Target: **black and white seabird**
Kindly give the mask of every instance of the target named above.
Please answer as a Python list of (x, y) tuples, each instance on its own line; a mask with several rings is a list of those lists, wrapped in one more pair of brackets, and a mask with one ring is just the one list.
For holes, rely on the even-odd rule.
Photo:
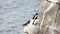
[(38, 13), (36, 13), (33, 17), (32, 19), (34, 19), (37, 14), (38, 16)]
[(34, 20), (33, 25), (39, 25), (38, 20), (39, 22), (38, 16), (39, 15), (37, 15)]
[(25, 26), (30, 23), (31, 24), (33, 24), (38, 17), (38, 13), (36, 13), (31, 20), (28, 20), (27, 23), (23, 24), (23, 26)]

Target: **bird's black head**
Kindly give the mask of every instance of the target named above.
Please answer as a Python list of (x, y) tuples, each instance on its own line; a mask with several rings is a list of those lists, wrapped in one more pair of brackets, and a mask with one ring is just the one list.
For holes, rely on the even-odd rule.
[(39, 14), (37, 12), (33, 17), (32, 19), (35, 19), (35, 16)]

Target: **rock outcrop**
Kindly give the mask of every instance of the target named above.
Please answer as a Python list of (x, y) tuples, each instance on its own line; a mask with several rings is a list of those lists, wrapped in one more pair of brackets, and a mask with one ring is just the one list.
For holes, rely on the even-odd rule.
[[(60, 18), (59, 17), (60, 16), (60, 4), (58, 0), (56, 0), (57, 2), (54, 1), (54, 0), (42, 0), (40, 1), (41, 2), (40, 5), (39, 19), (40, 19), (40, 23), (42, 24), (40, 25), (40, 34), (60, 34), (59, 32), (60, 32), (60, 27), (59, 24), (60, 24)], [(42, 2), (41, 2), (42, 1)]]
[[(54, 1), (54, 0), (40, 0), (40, 6), (39, 7), (41, 8), (39, 9), (40, 10), (38, 14), (38, 17), (37, 20), (35, 20), (35, 22), (34, 22), (35, 24), (32, 24), (33, 22), (31, 21), (24, 29), (26, 34), (60, 34), (60, 1), (59, 0), (56, 0)], [(37, 23), (37, 25), (35, 25)], [(34, 20), (33, 21), (34, 21)], [(31, 22), (32, 22), (32, 23)], [(30, 24), (31, 23), (31, 24)]]

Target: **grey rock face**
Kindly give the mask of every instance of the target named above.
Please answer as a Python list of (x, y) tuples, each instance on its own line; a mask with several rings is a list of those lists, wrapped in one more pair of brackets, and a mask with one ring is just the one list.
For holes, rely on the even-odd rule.
[[(39, 23), (43, 23), (40, 31), (40, 34), (60, 34), (59, 31), (60, 33), (60, 17), (59, 19), (60, 15), (60, 8), (59, 10), (60, 6), (59, 8), (60, 5), (55, 2), (54, 1), (54, 0), (53, 1), (51, 0), (50, 1), (52, 2), (47, 2), (50, 0), (47, 1), (45, 0), (41, 0), (42, 2), (40, 4), (40, 9), (41, 7), (39, 15), (40, 19), (40, 21), (43, 21), (42, 20), (43, 18), (42, 18), (44, 15), (44, 18), (43, 22), (41, 22)], [(56, 0), (57, 1), (59, 0)]]

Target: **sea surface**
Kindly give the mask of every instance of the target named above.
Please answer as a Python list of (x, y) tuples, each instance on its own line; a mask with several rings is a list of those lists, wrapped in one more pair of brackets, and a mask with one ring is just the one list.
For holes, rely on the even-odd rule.
[(32, 18), (35, 13), (38, 12), (39, 6), (38, 8), (39, 4), (39, 0), (0, 0), (0, 34), (22, 34), (23, 32), (23, 26), (22, 25), (28, 21), (28, 20)]

